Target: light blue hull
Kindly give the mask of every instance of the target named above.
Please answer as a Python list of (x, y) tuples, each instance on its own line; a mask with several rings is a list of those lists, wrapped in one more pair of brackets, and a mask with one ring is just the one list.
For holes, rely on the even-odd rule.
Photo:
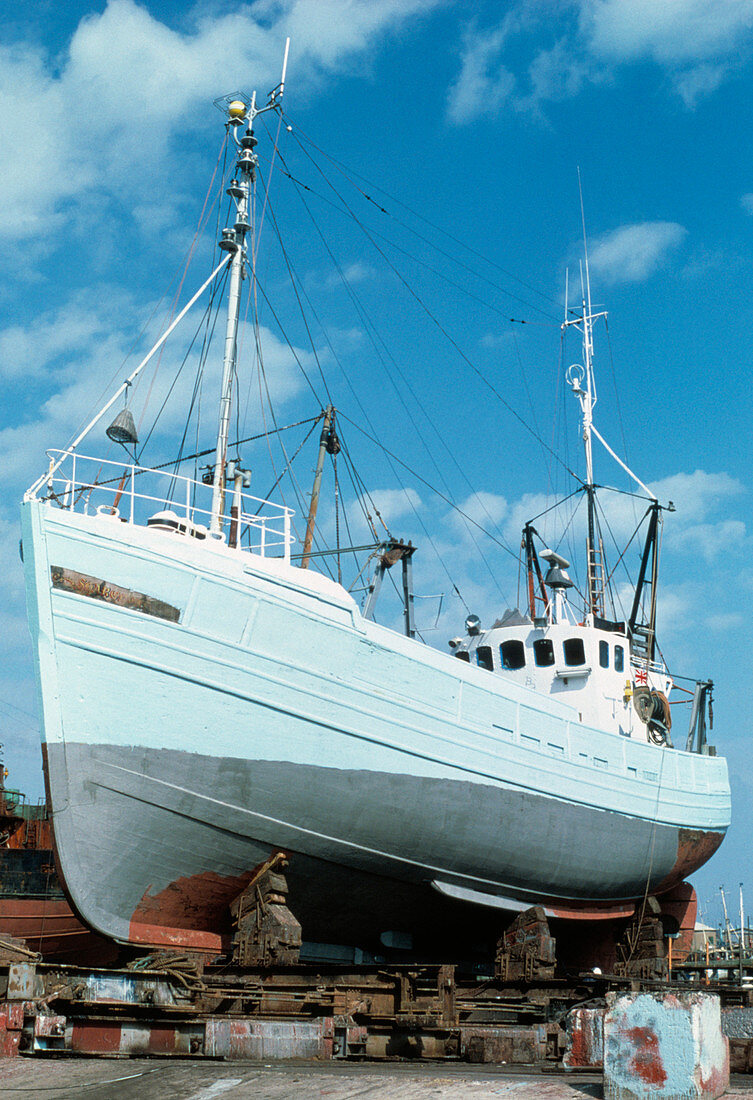
[(23, 506), (23, 537), (30, 624), (37, 654), (48, 779), (61, 874), (75, 906), (87, 924), (122, 942), (183, 942), (216, 932), (252, 869), (278, 847), (291, 852), (292, 903), (308, 938), (328, 939), (332, 908), (348, 911), (343, 891), (353, 890), (352, 921), (367, 910), (375, 928), (388, 929), (432, 885), (530, 905), (545, 899), (551, 907), (631, 901), (650, 889), (667, 889), (708, 859), (724, 836), (731, 814), (725, 760), (661, 748), (585, 727), (571, 708), (363, 620), (351, 597), (339, 586), (278, 561), (214, 550), (192, 540), (132, 527), (109, 517), (83, 516), (31, 500)]

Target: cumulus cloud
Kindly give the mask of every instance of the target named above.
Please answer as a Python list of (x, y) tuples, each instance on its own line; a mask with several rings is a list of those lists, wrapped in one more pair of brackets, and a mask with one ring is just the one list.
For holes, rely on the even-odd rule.
[(469, 496), (461, 505), (462, 510), (472, 519), (478, 523), (488, 522), (499, 523), (508, 511), (508, 505), (504, 496), (485, 491), (478, 491)]
[(448, 92), (447, 110), (449, 121), (456, 123), (464, 123), (483, 115), (494, 115), (511, 95), (515, 86), (515, 77), (501, 62), (501, 55), (511, 29), (511, 20), (508, 16), (499, 28), (485, 33), (472, 26), (467, 30), (463, 40), (460, 73)]
[(699, 99), (711, 94), (722, 82), (727, 73), (727, 66), (720, 64), (706, 64), (691, 68), (686, 71), (675, 74), (674, 81), (675, 87), (678, 93), (688, 107), (693, 107)]
[(590, 246), (589, 257), (592, 272), (605, 283), (634, 282), (647, 278), (660, 268), (669, 253), (680, 245), (687, 234), (687, 230), (675, 222), (655, 221), (622, 226), (596, 239)]
[[(0, 332), (0, 370), (10, 382), (23, 375), (25, 381), (44, 374), (48, 390), (39, 404), (33, 402), (24, 410), (19, 406), (15, 424), (0, 431), (0, 449), (4, 455), (4, 473), (9, 480), (30, 481), (41, 468), (46, 447), (64, 448), (81, 427), (102, 407), (110, 391), (104, 387), (108, 379), (124, 377), (139, 361), (132, 353), (132, 339), (138, 308), (123, 295), (119, 295), (119, 325), (113, 325), (112, 296), (99, 303), (77, 299), (71, 307), (41, 314), (26, 333), (15, 325)], [(155, 437), (182, 428), (194, 385), (195, 363), (179, 370), (192, 334), (188, 320), (169, 340), (161, 357), (153, 361), (138, 381), (130, 400), (142, 440), (158, 410), (162, 409)], [(268, 377), (269, 394), (275, 403), (283, 403), (298, 394), (303, 382), (299, 363), (308, 371), (315, 367), (313, 354), (301, 348), (292, 349), (267, 327), (260, 325), (259, 340)], [(243, 321), (239, 327), (239, 355), (246, 363), (255, 360), (255, 335), (251, 324)], [(213, 402), (219, 387), (220, 354), (205, 372), (205, 384)], [(83, 441), (81, 451), (102, 446), (104, 421), (92, 431), (97, 443)], [(23, 372), (24, 363), (29, 362), (29, 372)]]
[(737, 479), (724, 472), (711, 473), (698, 469), (691, 473), (678, 473), (652, 483), (650, 487), (660, 500), (664, 502), (672, 501), (676, 508), (677, 522), (698, 522), (703, 520), (719, 505), (741, 496), (746, 492), (744, 485)]
[[(412, 514), (422, 508), (422, 501), (416, 490), (411, 488), (403, 489), (379, 489), (369, 492), (368, 496), (361, 497), (361, 507), (376, 519), (380, 517), (389, 526), (396, 520), (408, 514)], [(374, 510), (379, 513), (379, 517), (374, 516)]]
[(741, 548), (747, 541), (747, 534), (745, 524), (738, 520), (728, 520), (712, 524), (701, 524), (687, 527), (681, 534), (684, 549), (688, 551), (695, 551), (708, 562), (715, 560), (723, 549)]
[[(496, 27), (479, 28), (475, 21), (468, 25), (461, 50), (460, 73), (448, 96), (448, 116), (451, 122), (463, 123), (484, 114), (493, 114), (505, 103), (514, 109), (540, 112), (543, 103), (576, 96), (586, 82), (602, 82), (621, 66), (647, 61), (660, 67), (685, 105), (692, 108), (700, 98), (710, 95), (745, 59), (753, 41), (753, 4), (745, 0), (599, 0), (516, 0)], [(551, 45), (541, 48), (541, 32), (551, 35)], [(536, 39), (524, 37), (533, 26), (540, 32)]]
[(734, 51), (753, 29), (753, 8), (747, 0), (663, 0), (659, 3), (655, 0), (580, 0), (580, 29), (594, 53), (622, 60), (650, 58), (664, 64), (708, 59)]
[[(348, 64), (378, 36), (433, 8), (439, 0), (268, 0), (211, 17), (201, 6), (185, 15), (192, 30), (173, 30), (133, 0), (109, 0), (103, 11), (85, 17), (78, 26), (59, 65), (37, 46), (19, 43), (0, 48), (0, 96), (3, 102), (2, 133), (6, 156), (0, 182), (0, 235), (17, 241), (47, 235), (75, 215), (75, 206), (87, 197), (130, 191), (140, 220), (151, 225), (159, 214), (149, 207), (154, 173), (166, 166), (171, 144), (188, 117), (208, 118), (207, 104), (224, 89), (248, 86), (249, 81), (263, 91), (278, 83), (285, 35), (293, 37), (290, 71), (295, 70), (299, 96), (328, 72)], [(42, 131), (32, 120), (44, 119)]]
[(357, 261), (342, 267), (342, 274), (336, 271), (329, 274), (324, 281), (324, 284), (327, 289), (332, 289), (341, 288), (344, 281), (349, 284), (363, 283), (376, 275), (374, 268), (360, 261)]

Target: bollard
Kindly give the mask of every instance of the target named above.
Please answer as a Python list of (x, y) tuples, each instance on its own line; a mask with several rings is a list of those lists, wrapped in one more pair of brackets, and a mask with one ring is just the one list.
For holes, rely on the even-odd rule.
[(604, 1024), (604, 1100), (717, 1100), (729, 1087), (729, 1043), (722, 1033), (719, 998), (705, 993), (665, 993), (608, 994)]

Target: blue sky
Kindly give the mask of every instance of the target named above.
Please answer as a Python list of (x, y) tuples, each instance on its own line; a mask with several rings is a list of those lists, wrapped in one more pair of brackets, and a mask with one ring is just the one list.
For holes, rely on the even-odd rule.
[[(46, 447), (63, 446), (159, 331), (196, 228), (224, 133), (213, 98), (238, 89), (266, 91), (278, 82), (285, 36), (292, 38), (282, 133), (269, 196), (294, 267), (316, 312), (311, 345), (287, 284), (268, 216), (262, 235), (259, 275), (321, 400), (324, 379), (341, 414), (366, 428), (367, 415), (391, 451), (515, 550), (521, 524), (574, 485), (547, 447), (580, 472), (576, 402), (563, 391), (564, 368), (581, 357), (575, 338), (559, 343), (566, 268), (575, 286), (582, 249), (577, 169), (581, 171), (594, 300), (610, 317), (596, 332), (597, 425), (644, 481), (677, 506), (666, 527), (659, 639), (675, 671), (716, 681), (714, 739), (733, 772), (733, 827), (719, 855), (696, 878), (705, 915), (716, 919), (718, 883), (753, 891), (749, 862), (751, 771), (749, 764), (751, 548), (750, 393), (753, 203), (753, 10), (746, 0), (558, 0), (468, 4), (423, 0), (292, 0), (187, 4), (112, 2), (32, 3), (17, 20), (6, 16), (0, 56), (4, 166), (0, 181), (0, 368), (4, 384), (0, 429), (4, 483), (0, 514), (4, 622), (0, 709), (9, 781), (35, 795), (41, 788), (36, 712), (18, 552), (17, 501), (43, 467)], [(343, 430), (360, 474), (394, 534), (417, 541), (416, 591), (430, 598), (418, 602), (426, 640), (441, 647), (461, 628), (466, 604), (488, 622), (517, 597), (517, 565), (509, 553), (477, 536), (423, 482), (392, 466), (345, 420)], [(310, 415), (317, 405), (267, 306), (261, 305), (265, 358), (280, 423)], [(191, 337), (168, 347), (159, 369), (133, 396), (139, 424), (148, 424)], [(171, 400), (144, 457), (151, 462), (171, 455), (170, 432), (181, 426), (179, 402)], [(185, 279), (182, 301), (209, 271), (215, 224), (210, 218)], [(619, 504), (608, 513), (615, 534), (630, 534), (633, 505)], [(597, 451), (597, 480), (627, 487), (611, 459)], [(263, 418), (253, 395), (245, 392), (243, 428), (251, 435)], [(260, 493), (269, 473), (258, 449), (247, 454)], [(269, 167), (270, 144), (260, 125), (262, 171)], [(320, 230), (346, 278), (345, 286), (321, 243)], [(306, 192), (278, 171), (283, 163)], [(307, 486), (313, 455), (299, 476)]]

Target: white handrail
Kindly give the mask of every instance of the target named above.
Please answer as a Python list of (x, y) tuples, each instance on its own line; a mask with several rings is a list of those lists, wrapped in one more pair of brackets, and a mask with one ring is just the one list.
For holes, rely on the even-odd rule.
[[(27, 499), (34, 498), (56, 504), (64, 509), (88, 514), (91, 505), (96, 515), (112, 515), (117, 500), (122, 496), (125, 478), (130, 478), (129, 524), (136, 526), (149, 526), (157, 512), (173, 509), (177, 505), (176, 519), (183, 510), (186, 518), (179, 521), (185, 528), (177, 533), (198, 535), (212, 517), (209, 502), (210, 486), (170, 470), (158, 470), (96, 458), (70, 450), (64, 452), (50, 451), (50, 472), (43, 481), (48, 493), (41, 493), (42, 484), (37, 483), (27, 494)], [(248, 546), (238, 545), (238, 550), (266, 556), (272, 548), (281, 547), (285, 561), (290, 562), (292, 510), (286, 506), (242, 493), (238, 520), (241, 530), (246, 529)], [(135, 480), (141, 475), (147, 479), (146, 491), (138, 491)], [(86, 463), (96, 464), (96, 473), (86, 480)], [(196, 506), (198, 496), (206, 496), (207, 507)], [(70, 472), (60, 468), (70, 459)], [(137, 501), (148, 506), (137, 510)], [(185, 493), (180, 492), (180, 481), (185, 485)], [(223, 516), (224, 522), (230, 522), (231, 516)], [(166, 491), (160, 491), (160, 480)], [(252, 546), (252, 537), (258, 541)], [(103, 468), (107, 468), (101, 481)], [(89, 490), (77, 497), (82, 490)]]

